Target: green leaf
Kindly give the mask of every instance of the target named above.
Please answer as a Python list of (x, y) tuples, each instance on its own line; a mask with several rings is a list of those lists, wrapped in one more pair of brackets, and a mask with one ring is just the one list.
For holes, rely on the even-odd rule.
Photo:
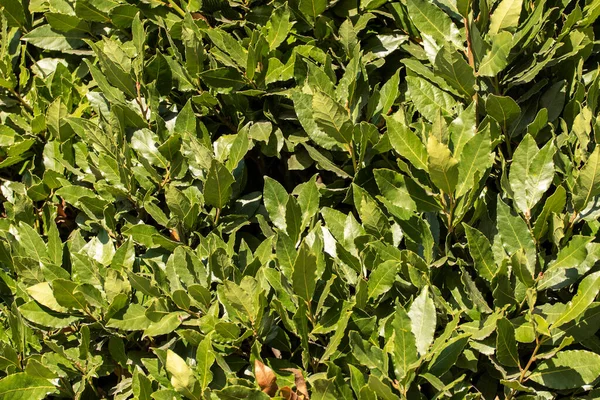
[(523, 2), (522, 0), (502, 0), (491, 15), (490, 20), (490, 26), (488, 32), (489, 35), (494, 35), (501, 31), (506, 30), (513, 32), (518, 25)]
[(412, 366), (418, 359), (416, 343), (416, 339), (412, 330), (412, 322), (409, 316), (403, 307), (397, 305), (392, 324), (394, 332), (394, 345), (393, 350), (394, 372), (397, 379), (401, 379), (408, 373)]
[(126, 308), (120, 311), (110, 319), (106, 325), (107, 327), (121, 329), (127, 331), (145, 330), (153, 322), (146, 317), (146, 308), (138, 304), (129, 304)]
[(239, 321), (245, 323), (249, 322), (253, 325), (256, 317), (257, 309), (256, 300), (254, 297), (257, 292), (257, 287), (256, 280), (248, 276), (246, 276), (239, 285), (230, 281), (225, 281), (223, 285), (220, 288), (219, 295), (219, 299), (231, 314)]
[(27, 288), (27, 293), (39, 304), (52, 310), (60, 313), (64, 313), (69, 312), (67, 308), (59, 304), (57, 300), (54, 295), (52, 288), (48, 282), (42, 282), (35, 285), (31, 286)]
[(0, 380), (0, 398), (7, 400), (17, 400), (26, 399), (33, 400), (35, 399), (40, 400), (45, 398), (49, 395), (55, 393), (57, 390), (55, 386), (51, 384), (49, 380), (38, 377), (32, 376), (26, 373), (22, 372), (9, 375)]
[(22, 39), (35, 46), (45, 50), (64, 51), (77, 49), (85, 45), (85, 43), (82, 39), (84, 38), (81, 31), (73, 30), (66, 32), (58, 32), (54, 30), (48, 25), (42, 25), (26, 34)]
[(353, 314), (351, 309), (356, 305), (352, 302), (344, 301), (340, 314), (340, 317), (336, 323), (334, 333), (325, 349), (323, 354), (320, 359), (320, 362), (325, 362), (337, 351), (339, 346), (341, 342), (346, 336), (346, 329), (349, 321)]
[(296, 198), (290, 195), (286, 205), (286, 232), (288, 236), (292, 239), (293, 243), (297, 242), (301, 233), (303, 227), (302, 224), (302, 211), (300, 207)]
[(554, 176), (554, 166), (553, 157), (555, 152), (555, 148), (552, 142), (548, 142), (540, 151), (535, 142), (535, 140), (527, 133), (514, 153), (509, 176), (509, 181), (514, 194), (513, 197), (517, 206), (526, 217), (529, 218), (531, 209), (536, 205), (549, 188)]
[(45, 263), (49, 261), (46, 245), (36, 231), (29, 225), (21, 221), (17, 229), (19, 243), (24, 249), (27, 252), (28, 256), (33, 258), (40, 263)]
[(318, 164), (320, 168), (332, 172), (338, 176), (344, 178), (351, 178), (351, 176), (343, 170), (336, 166), (331, 160), (324, 156), (321, 152), (314, 148), (304, 143), (303, 146), (307, 151), (312, 159)]
[(226, 31), (219, 28), (211, 28), (203, 31), (218, 48), (229, 55), (234, 62), (241, 68), (246, 68), (248, 53), (242, 44)]
[(187, 314), (183, 312), (172, 312), (160, 319), (160, 321), (151, 323), (145, 330), (142, 337), (149, 337), (163, 335), (167, 334), (172, 332), (179, 327), (181, 323), (184, 316), (187, 316)]
[(105, 14), (101, 11), (96, 6), (91, 3), (91, 0), (77, 0), (75, 4), (75, 11), (77, 16), (85, 20), (100, 22), (104, 22), (108, 20)]
[(306, 132), (309, 138), (311, 138), (315, 143), (324, 148), (330, 150), (338, 147), (339, 142), (332, 137), (321, 130), (313, 117), (313, 109), (312, 105), (313, 97), (311, 94), (302, 93), (301, 91), (294, 91), (291, 96), (294, 103), (294, 108), (298, 120)]
[(354, 183), (352, 189), (354, 199), (354, 203), (363, 224), (366, 232), (371, 234), (376, 237), (382, 238), (389, 237), (390, 229), (389, 223), (385, 215), (374, 199), (363, 189)]
[(447, 92), (440, 89), (425, 79), (414, 76), (407, 76), (406, 79), (410, 97), (418, 111), (428, 120), (434, 122), (440, 113), (444, 116), (450, 116), (454, 115), (454, 110), (457, 105), (456, 100)]
[(465, 143), (461, 153), (454, 152), (454, 154), (459, 154), (458, 175), (458, 186), (456, 190), (456, 197), (459, 198), (478, 186), (478, 179), (482, 178), (485, 171), (492, 167), (494, 160), (494, 155), (491, 151), (491, 141), (489, 128), (483, 131), (478, 133)]
[(498, 96), (490, 94), (487, 99), (485, 104), (486, 110), (501, 126), (504, 133), (507, 133), (508, 125), (517, 119), (521, 112), (520, 106), (511, 98), (504, 96)]
[(476, 123), (476, 117), (475, 102), (472, 102), (464, 111), (460, 113), (458, 117), (452, 121), (448, 127), (448, 130), (450, 134), (450, 142), (454, 156), (460, 160), (462, 157), (462, 149), (469, 140), (475, 136), (477, 132)]
[(312, 104), (314, 120), (318, 127), (326, 134), (341, 144), (347, 145), (351, 143), (353, 134), (354, 126), (350, 120), (349, 113), (338, 103), (328, 95), (322, 92), (318, 92), (313, 95)]
[(462, 334), (451, 339), (439, 350), (432, 360), (428, 372), (436, 376), (441, 376), (448, 371), (451, 367), (455, 365), (459, 357), (462, 353), (469, 340), (469, 334)]
[(98, 45), (92, 46), (99, 60), (100, 64), (108, 82), (125, 93), (131, 98), (137, 97), (135, 82), (131, 69), (131, 63), (123, 51), (115, 42), (108, 41), (102, 44), (103, 48)]
[(504, 31), (492, 37), (492, 46), (486, 53), (479, 64), (477, 73), (479, 76), (494, 77), (504, 70), (508, 64), (508, 57), (513, 46), (513, 37), (511, 33), (507, 31)]
[(199, 399), (200, 397), (195, 393), (196, 379), (191, 368), (187, 365), (186, 361), (177, 354), (169, 349), (166, 353), (166, 362), (165, 367), (171, 377), (170, 382), (174, 389), (185, 396), (192, 399)]
[(544, 290), (549, 288), (558, 289), (570, 283), (573, 279), (577, 279), (579, 275), (578, 267), (584, 263), (588, 253), (587, 246), (593, 239), (593, 237), (587, 236), (575, 235), (566, 246), (559, 250), (557, 258), (549, 263), (538, 286), (539, 290)]
[(390, 290), (394, 283), (400, 267), (398, 261), (389, 260), (378, 265), (369, 276), (368, 287), (369, 298), (373, 298), (376, 299)]
[(290, 21), (290, 11), (286, 4), (275, 10), (271, 16), (265, 27), (267, 33), (265, 38), (266, 38), (270, 50), (274, 50), (285, 41), (294, 23)]
[(317, 259), (307, 244), (303, 242), (298, 251), (298, 254), (294, 262), (292, 276), (292, 286), (294, 293), (307, 302), (311, 301), (315, 290), (317, 277), (316, 272), (317, 265), (316, 264)]
[(533, 238), (524, 220), (518, 216), (514, 215), (508, 205), (498, 198), (497, 205), (497, 227), (506, 251), (511, 255), (515, 253), (519, 250), (523, 250), (527, 258), (528, 263), (527, 267), (533, 277), (535, 270), (536, 252)]
[(518, 367), (520, 364), (516, 340), (515, 339), (515, 329), (511, 322), (505, 318), (501, 318), (497, 322), (496, 354), (498, 361), (505, 366), (514, 367)]
[(430, 136), (427, 143), (428, 163), (428, 171), (431, 179), (438, 188), (445, 193), (449, 194), (453, 194), (457, 184), (459, 175), (458, 160), (454, 158), (447, 146), (440, 142), (438, 140), (435, 136)]
[(38, 325), (53, 328), (64, 328), (69, 326), (80, 319), (75, 316), (71, 316), (67, 314), (58, 313), (49, 309), (42, 307), (32, 300), (30, 302), (26, 303), (19, 307), (19, 311), (23, 316), (26, 319)]
[(422, 34), (426, 34), (430, 36), (440, 44), (450, 43), (454, 43), (457, 47), (461, 47), (461, 41), (458, 29), (447, 14), (439, 8), (433, 3), (423, 0), (407, 0), (407, 6), (409, 15), (413, 23)]
[(465, 224), (463, 224), (465, 231), (471, 256), (472, 256), (476, 268), (480, 276), (491, 283), (499, 270), (494, 260), (492, 248), (489, 241), (480, 231)]
[[(367, 385), (371, 389), (376, 393), (377, 397), (386, 400), (397, 400), (398, 398), (396, 394), (391, 390), (389, 383), (385, 384), (381, 379), (370, 373)], [(361, 395), (363, 392), (361, 389)], [(385, 380), (388, 382), (390, 380)]]
[(199, 345), (196, 354), (196, 363), (197, 367), (196, 370), (200, 376), (200, 385), (203, 392), (212, 381), (213, 375), (211, 368), (216, 358), (211, 344), (212, 340), (211, 335), (207, 335), (202, 341)]
[(384, 371), (384, 355), (382, 350), (375, 345), (362, 339), (357, 331), (351, 331), (349, 335), (349, 340), (353, 355), (361, 364), (370, 369), (376, 369), (374, 370)]
[(134, 395), (137, 399), (144, 400), (151, 400), (152, 398), (151, 396), (153, 391), (152, 387), (152, 383), (149, 378), (144, 375), (139, 369), (135, 369), (132, 380), (132, 387)]
[(417, 298), (413, 302), (410, 307), (408, 312), (411, 322), (411, 328), (416, 340), (416, 346), (419, 354), (422, 355), (426, 353), (433, 340), (437, 321), (435, 305), (429, 294), (429, 287), (425, 286)]
[(462, 94), (468, 98), (471, 98), (475, 92), (475, 78), (473, 69), (467, 62), (460, 53), (443, 47), (437, 54), (434, 65), (437, 74), (444, 78), (447, 82)]
[(165, 57), (159, 52), (157, 52), (154, 57), (152, 57), (144, 68), (145, 77), (146, 83), (152, 83), (153, 81), (158, 92), (163, 95), (168, 95), (173, 87), (172, 78), (173, 78), (171, 69)]
[(547, 199), (541, 212), (536, 219), (533, 229), (533, 233), (536, 240), (539, 240), (545, 232), (547, 227), (547, 223), (552, 213), (559, 213), (563, 211), (566, 203), (566, 190), (560, 185), (553, 194)]
[(289, 199), (288, 194), (284, 187), (277, 181), (265, 175), (264, 180), (264, 191), (263, 196), (265, 207), (273, 224), (280, 229), (285, 231), (286, 227), (286, 207), (288, 199)]
[(327, 7), (327, 2), (324, 0), (298, 0), (298, 8), (303, 15), (310, 24), (314, 24), (318, 17), (324, 12)]
[(245, 86), (246, 83), (241, 74), (235, 69), (231, 67), (224, 67), (207, 70), (200, 73), (200, 79), (209, 86), (216, 89), (225, 89), (238, 90)]
[(294, 190), (298, 195), (298, 203), (302, 210), (302, 227), (306, 226), (313, 217), (319, 212), (320, 194), (318, 188), (314, 179), (312, 179), (301, 185)]
[(589, 306), (594, 301), (600, 290), (600, 271), (598, 271), (589, 275), (582, 280), (578, 286), (577, 293), (567, 305), (566, 309), (560, 315), (552, 324), (552, 328), (557, 328), (577, 318), (584, 313)]
[(588, 204), (592, 199), (600, 194), (600, 146), (596, 146), (596, 147), (584, 165), (579, 172), (573, 191), (573, 205), (575, 209), (580, 212), (587, 207)]
[(400, 219), (409, 219), (417, 209), (417, 205), (411, 196), (404, 177), (400, 174), (394, 171), (387, 169), (375, 169), (373, 172), (377, 185), (383, 197), (378, 198), (383, 203), (390, 213)]
[(0, 4), (2, 7), (3, 14), (6, 18), (9, 26), (12, 27), (20, 27), (24, 26), (27, 22), (26, 11), (23, 2), (18, 0), (3, 0)]
[(78, 285), (79, 284), (66, 280), (60, 279), (56, 279), (52, 281), (53, 292), (57, 302), (63, 307), (84, 310), (88, 308), (88, 303), (82, 293), (74, 292)]
[(82, 32), (86, 33), (89, 29), (86, 23), (79, 18), (75, 16), (62, 14), (58, 13), (46, 13), (45, 15), (48, 22), (54, 30), (62, 32), (67, 32), (73, 30)]
[(379, 115), (388, 115), (391, 110), (393, 105), (399, 94), (400, 72), (399, 68), (386, 83), (382, 87), (380, 91), (376, 111), (374, 114), (374, 120), (377, 121)]
[(236, 181), (229, 171), (223, 164), (216, 160), (213, 160), (204, 187), (204, 200), (206, 204), (220, 209), (227, 205), (232, 194), (232, 184)]
[(548, 360), (541, 362), (529, 377), (533, 381), (549, 388), (561, 390), (581, 388), (585, 385), (589, 385), (597, 379), (600, 374), (600, 355), (589, 351), (581, 350), (559, 351), (555, 356)]
[(139, 10), (134, 6), (124, 4), (118, 6), (114, 8), (110, 11), (110, 17), (112, 22), (119, 28), (131, 28), (135, 17)]
[(410, 128), (393, 116), (386, 116), (387, 133), (390, 142), (395, 151), (403, 157), (410, 161), (415, 167), (427, 171), (427, 149), (421, 140)]
[(226, 164), (227, 168), (231, 171), (235, 169), (244, 158), (247, 153), (249, 149), (249, 139), (246, 130), (240, 130), (237, 134), (231, 145), (228, 158)]
[(158, 150), (157, 142), (158, 138), (151, 130), (145, 128), (136, 131), (133, 133), (131, 141), (131, 147), (147, 160), (151, 164), (166, 169), (168, 165), (167, 161), (164, 157)]

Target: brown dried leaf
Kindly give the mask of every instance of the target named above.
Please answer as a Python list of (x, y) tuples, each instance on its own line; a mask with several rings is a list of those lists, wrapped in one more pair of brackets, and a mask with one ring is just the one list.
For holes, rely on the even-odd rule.
[(281, 388), (280, 393), (281, 396), (286, 400), (300, 400), (299, 396), (294, 392), (290, 389), (292, 388), (286, 386), (286, 387)]
[(255, 362), (255, 377), (258, 384), (262, 391), (272, 397), (275, 396), (278, 389), (276, 382), (277, 379), (272, 369), (257, 359)]
[(285, 371), (291, 372), (294, 374), (295, 380), (296, 392), (302, 396), (307, 400), (309, 399), (309, 397), (306, 383), (302, 374), (301, 370), (294, 368), (286, 368)]

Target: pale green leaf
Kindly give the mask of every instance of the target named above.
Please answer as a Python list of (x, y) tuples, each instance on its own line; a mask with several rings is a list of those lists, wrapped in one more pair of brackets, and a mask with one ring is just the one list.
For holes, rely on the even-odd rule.
[(417, 298), (412, 303), (408, 312), (411, 322), (411, 329), (416, 339), (416, 346), (419, 354), (422, 355), (426, 353), (433, 340), (435, 330), (437, 321), (435, 305), (429, 294), (429, 287), (425, 286)]
[(565, 310), (552, 325), (552, 328), (557, 328), (581, 316), (593, 301), (594, 301), (600, 290), (600, 271), (598, 271), (589, 275), (582, 280), (577, 289), (577, 293), (567, 305)]
[(494, 77), (504, 70), (508, 64), (508, 57), (513, 45), (513, 37), (511, 33), (507, 31), (504, 31), (492, 37), (492, 46), (486, 53), (481, 60), (480, 64), (479, 64), (477, 73), (479, 76)]
[(430, 136), (427, 144), (428, 162), (428, 169), (430, 177), (434, 184), (442, 191), (448, 194), (453, 194), (457, 184), (459, 175), (458, 160), (452, 156), (452, 154), (446, 145), (438, 141), (437, 137)]
[(387, 133), (391, 144), (395, 151), (410, 162), (415, 167), (423, 170), (427, 170), (427, 149), (421, 140), (410, 128), (393, 116), (385, 117), (387, 128)]
[(589, 202), (600, 193), (600, 146), (596, 146), (594, 150), (583, 167), (579, 171), (573, 191), (573, 202), (574, 208), (578, 211), (585, 209)]
[(513, 32), (518, 25), (523, 3), (523, 0), (502, 0), (495, 9), (490, 18), (490, 26), (488, 32), (489, 35), (494, 35), (501, 31), (506, 30)]

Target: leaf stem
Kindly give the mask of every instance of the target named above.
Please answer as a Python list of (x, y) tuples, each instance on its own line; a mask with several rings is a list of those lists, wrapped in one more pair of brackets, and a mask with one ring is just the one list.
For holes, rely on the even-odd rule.
[(215, 221), (215, 225), (219, 224), (218, 223), (221, 211), (221, 208), (216, 208)]
[[(475, 63), (474, 56), (472, 48), (472, 42), (470, 32), (469, 22), (468, 18), (464, 18), (463, 22), (465, 27), (465, 33), (467, 41), (467, 57), (469, 65), (472, 69), (475, 77), (475, 82), (477, 82), (477, 75), (475, 69)], [(477, 108), (479, 99), (477, 89), (472, 98), (475, 104), (474, 110), (475, 114), (475, 126), (477, 127), (479, 123), (478, 120), (478, 112)]]
[(168, 0), (168, 4), (182, 17), (185, 17), (186, 13), (185, 12), (180, 6), (176, 4), (174, 0)]
[(353, 167), (354, 173), (356, 173), (358, 169), (357, 161), (356, 158), (355, 153), (353, 149), (353, 143), (352, 141), (349, 143), (347, 148), (352, 160)]

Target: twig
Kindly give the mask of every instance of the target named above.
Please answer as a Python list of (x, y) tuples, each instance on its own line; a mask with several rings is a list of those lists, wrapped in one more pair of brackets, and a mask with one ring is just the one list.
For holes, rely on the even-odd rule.
[(148, 123), (148, 125), (150, 125), (149, 121), (149, 117), (147, 115), (148, 111), (148, 107), (147, 103), (145, 108), (143, 105), (141, 95), (141, 85), (139, 80), (137, 80), (136, 83), (136, 88), (137, 94), (136, 101), (139, 106), (142, 113), (143, 117)]
[(33, 108), (28, 104), (20, 94), (13, 89), (12, 88), (8, 88), (8, 90), (11, 94), (14, 97), (24, 106), (27, 111), (33, 114), (34, 112)]
[(215, 225), (219, 224), (218, 223), (221, 211), (221, 208), (216, 208), (215, 221)]
[[(475, 73), (475, 65), (474, 56), (472, 48), (472, 42), (471, 38), (468, 18), (464, 18), (465, 32), (467, 40), (467, 56), (469, 65), (472, 69), (476, 80), (478, 75)], [(472, 98), (475, 103), (475, 126), (478, 127), (478, 113), (477, 109), (478, 103), (478, 94), (476, 90)]]
[(355, 174), (357, 173), (358, 167), (356, 158), (355, 153), (353, 149), (353, 144), (354, 143), (350, 142), (347, 148), (352, 160), (353, 168)]
[[(521, 384), (526, 381), (525, 376), (531, 366), (537, 359), (537, 354), (540, 348), (544, 341), (545, 340), (540, 340), (536, 334), (536, 346), (532, 354), (525, 367), (521, 371), (518, 381)], [(518, 390), (513, 388), (509, 394), (506, 398), (506, 400), (511, 400), (517, 392)]]

